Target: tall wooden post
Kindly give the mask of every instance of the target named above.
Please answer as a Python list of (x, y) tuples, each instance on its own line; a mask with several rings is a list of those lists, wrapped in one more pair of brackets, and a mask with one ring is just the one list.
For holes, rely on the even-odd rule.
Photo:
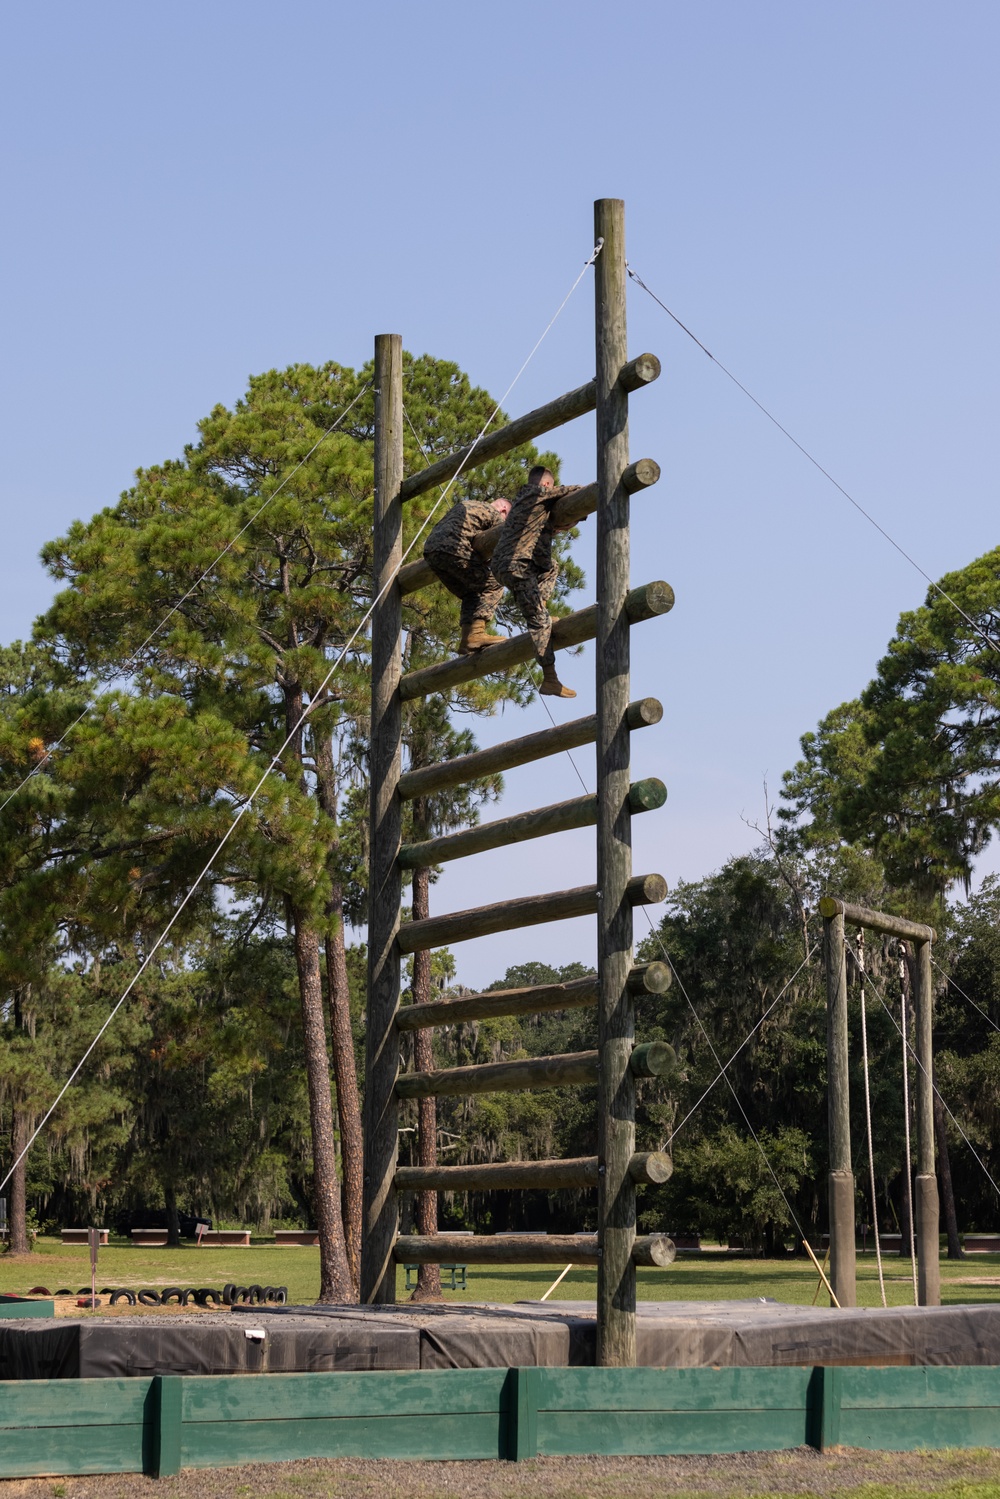
[(375, 493), (373, 549), (373, 581), (377, 602), (372, 617), (368, 981), (364, 1123), (365, 1166), (361, 1295), (363, 1302), (395, 1302), (395, 1272), (393, 1249), (398, 1226), (397, 1203), (393, 1183), (397, 1157), (397, 1103), (394, 1090), (398, 1071), (399, 1047), (395, 1022), (400, 992), (400, 953), (398, 943), (402, 879), (398, 859), (401, 824), (398, 784), (401, 768), (401, 593), (394, 577), (402, 558), (402, 506), (398, 494), (403, 475), (402, 347), (400, 335), (377, 335), (375, 341)]
[(627, 360), (624, 207), (622, 200), (605, 199), (595, 202), (595, 238), (604, 240), (596, 265), (597, 607), (596, 689), (597, 693), (597, 842), (599, 1017), (599, 1159), (598, 1218), (600, 1253), (597, 1294), (597, 1364), (604, 1366), (635, 1365), (635, 1269), (632, 1258), (636, 1225), (635, 1185), (628, 1171), (635, 1144), (635, 1086), (629, 1063), (634, 1041), (634, 1010), (628, 983), (633, 941), (632, 906), (625, 896), (632, 871), (629, 793), (630, 741), (628, 722), (630, 641), (625, 603), (629, 587), (629, 497), (621, 479), (629, 463), (628, 397), (617, 381)]
[(828, 1079), (828, 1110), (830, 1167), (828, 1181), (829, 1197), (831, 1285), (841, 1307), (856, 1307), (855, 1186), (851, 1158), (847, 989), (844, 915), (839, 912), (831, 916), (824, 915), (824, 948), (827, 989), (828, 1026), (827, 1039)]
[(933, 1078), (933, 986), (931, 941), (916, 942), (916, 981), (915, 986), (916, 1050), (919, 1064), (916, 1089), (917, 1109), (918, 1162), (915, 1201), (918, 1266), (918, 1298), (921, 1305), (940, 1306), (939, 1202), (935, 1155)]

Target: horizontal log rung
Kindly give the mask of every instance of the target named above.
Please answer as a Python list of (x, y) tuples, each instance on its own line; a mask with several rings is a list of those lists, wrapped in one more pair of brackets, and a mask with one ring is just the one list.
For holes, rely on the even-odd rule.
[(936, 931), (932, 927), (887, 913), (848, 903), (834, 897), (824, 896), (819, 903), (820, 914), (828, 919), (840, 914), (850, 924), (889, 935), (918, 942), (936, 941)]
[[(407, 771), (399, 780), (398, 794), (404, 800), (431, 794), (591, 743), (596, 740), (597, 720), (594, 714), (460, 757)], [(630, 731), (658, 724), (662, 718), (662, 705), (653, 697), (631, 703), (626, 713)]]
[[(518, 1015), (525, 1015), (587, 1007), (598, 1002), (598, 979), (596, 973), (562, 983), (494, 991), (416, 1005), (403, 1006), (397, 1013), (396, 1024), (400, 1031), (412, 1031), (438, 1026), (448, 1026), (471, 1019), (487, 1019)], [(666, 993), (673, 977), (668, 965), (658, 960), (631, 968), (628, 980), (629, 989), (634, 995)]]
[[(575, 525), (596, 511), (598, 503), (597, 484), (590, 484), (560, 498), (553, 504), (551, 512), (553, 525), (562, 531)], [(401, 567), (397, 580), (401, 593), (407, 594), (435, 584), (438, 580), (428, 563), (421, 557)], [(652, 459), (640, 459), (628, 467), (622, 477), (623, 485), (629, 493), (634, 493), (657, 484), (660, 476), (659, 465)], [(486, 531), (479, 533), (473, 543), (477, 552), (485, 558), (491, 557), (499, 540), (503, 525), (499, 524)]]
[[(401, 952), (407, 954), (499, 932), (555, 921), (596, 914), (599, 894), (596, 884), (545, 895), (521, 898), (435, 917), (403, 923), (399, 929), (397, 941)], [(658, 904), (666, 898), (667, 882), (658, 874), (632, 877), (626, 888), (626, 898), (632, 906)]]
[(595, 1083), (598, 1075), (598, 1051), (579, 1052), (402, 1074), (396, 1080), (396, 1095), (401, 1098), (415, 1098), (437, 1096), (466, 1096), (485, 1093), (545, 1089)]
[[(459, 858), (562, 832), (595, 825), (597, 820), (597, 796), (592, 794), (484, 824), (478, 824), (459, 832), (400, 847), (399, 861), (402, 868), (430, 867)], [(666, 786), (655, 777), (634, 783), (630, 788), (629, 801), (631, 812), (636, 815), (662, 807), (667, 799)]]
[[(509, 638), (471, 654), (460, 656), (404, 674), (399, 689), (401, 701), (408, 701), (447, 691), (481, 677), (506, 672), (514, 667), (535, 659), (535, 650), (530, 634), (524, 633)], [(625, 610), (629, 623), (634, 625), (669, 612), (674, 603), (674, 592), (666, 582), (656, 581), (632, 590), (627, 596)], [(595, 604), (556, 620), (552, 628), (551, 645), (557, 651), (581, 644), (597, 637), (597, 608)]]
[[(471, 469), (595, 409), (596, 403), (596, 380), (592, 381), (509, 423), (504, 427), (480, 437), (475, 443), (458, 450), (402, 481), (399, 491), (399, 499), (406, 501), (452, 478), (458, 471)], [(642, 354), (624, 366), (619, 376), (619, 384), (627, 392), (634, 391), (658, 378), (661, 364), (654, 354)]]
[[(598, 1156), (561, 1160), (496, 1162), (430, 1167), (399, 1167), (395, 1175), (394, 1186), (397, 1191), (459, 1192), (509, 1190), (554, 1190), (592, 1188), (598, 1185), (600, 1173)], [(669, 1180), (673, 1168), (670, 1157), (660, 1151), (634, 1154), (630, 1163), (630, 1175), (637, 1184), (661, 1184)]]
[[(600, 1251), (597, 1234), (550, 1235), (542, 1234), (476, 1236), (440, 1234), (429, 1236), (401, 1236), (396, 1239), (393, 1251), (395, 1262), (405, 1264), (462, 1262), (468, 1264), (517, 1263), (523, 1264), (540, 1263), (586, 1266), (600, 1264)], [(664, 1267), (673, 1262), (675, 1255), (674, 1243), (665, 1235), (642, 1235), (635, 1239), (632, 1256), (633, 1262), (639, 1265)]]

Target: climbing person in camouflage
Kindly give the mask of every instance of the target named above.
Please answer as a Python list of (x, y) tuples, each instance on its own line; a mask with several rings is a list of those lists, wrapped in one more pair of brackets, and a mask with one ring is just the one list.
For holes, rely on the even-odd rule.
[(498, 498), (491, 502), (467, 499), (458, 501), (430, 532), (423, 550), (424, 559), (441, 582), (461, 600), (459, 654), (470, 654), (499, 639), (487, 631), (486, 625), (493, 617), (504, 590), (491, 569), (490, 562), (478, 552), (474, 544), (477, 538), (504, 521), (511, 508), (509, 500)]
[(510, 591), (525, 619), (543, 675), (540, 694), (572, 699), (577, 694), (560, 683), (555, 669), (555, 653), (551, 643), (552, 619), (546, 606), (558, 579), (558, 567), (551, 555), (552, 536), (567, 527), (555, 527), (550, 510), (556, 500), (577, 490), (580, 486), (555, 487), (553, 473), (542, 466), (535, 466), (529, 471), (527, 484), (516, 495), (493, 554), (492, 571)]

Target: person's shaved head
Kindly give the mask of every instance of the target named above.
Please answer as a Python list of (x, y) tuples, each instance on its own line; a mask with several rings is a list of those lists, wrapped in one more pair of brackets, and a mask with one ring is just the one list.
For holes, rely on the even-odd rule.
[(528, 483), (542, 488), (552, 488), (555, 482), (554, 476), (551, 470), (541, 465), (535, 465), (528, 473)]

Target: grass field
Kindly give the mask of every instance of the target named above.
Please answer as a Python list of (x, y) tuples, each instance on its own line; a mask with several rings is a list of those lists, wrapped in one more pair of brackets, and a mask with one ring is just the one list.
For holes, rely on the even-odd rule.
[[(113, 1243), (99, 1252), (98, 1285), (130, 1287), (207, 1286), (218, 1288), (230, 1280), (239, 1284), (287, 1285), (291, 1302), (313, 1302), (319, 1290), (319, 1249), (254, 1245), (248, 1248), (137, 1248), (127, 1243)], [(670, 1268), (638, 1270), (638, 1297), (648, 1300), (728, 1300), (766, 1296), (788, 1303), (810, 1305), (819, 1283), (814, 1268), (805, 1260), (768, 1261), (727, 1257), (709, 1252), (700, 1256), (680, 1257)], [(0, 1292), (23, 1292), (35, 1286), (75, 1291), (89, 1282), (89, 1256), (86, 1246), (64, 1246), (57, 1240), (40, 1238), (32, 1255), (15, 1258), (0, 1255)], [(560, 1268), (546, 1265), (498, 1269), (487, 1266), (469, 1268), (467, 1291), (444, 1292), (447, 1301), (511, 1302), (539, 1298), (556, 1278)], [(942, 1261), (942, 1300), (944, 1304), (1000, 1301), (1000, 1255), (977, 1254), (961, 1262)], [(912, 1305), (913, 1293), (909, 1262), (893, 1256), (883, 1260), (889, 1305)], [(596, 1270), (572, 1270), (553, 1293), (552, 1300), (592, 1300), (595, 1296)], [(859, 1258), (859, 1305), (880, 1305), (874, 1257)], [(406, 1299), (402, 1268), (398, 1280), (399, 1299)], [(829, 1305), (826, 1293), (821, 1288), (816, 1305)]]

